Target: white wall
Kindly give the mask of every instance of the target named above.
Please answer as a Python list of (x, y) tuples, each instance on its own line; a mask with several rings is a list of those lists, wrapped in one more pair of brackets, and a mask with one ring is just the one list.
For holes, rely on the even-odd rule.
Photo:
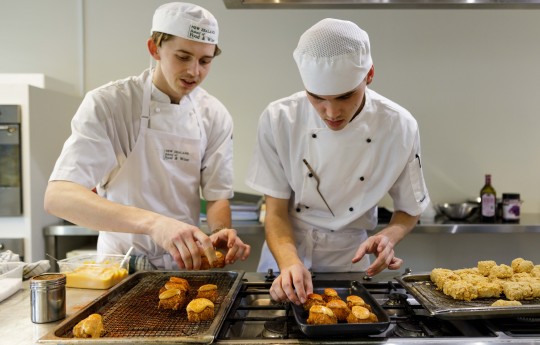
[[(301, 83), (291, 54), (301, 33), (323, 17), (336, 17), (355, 21), (370, 33), (376, 73), (372, 88), (407, 107), (419, 121), (422, 137), (423, 163), (433, 202), (465, 200), (477, 196), (485, 173), (493, 173), (493, 183), (499, 194), (506, 192), (521, 192), (524, 213), (540, 213), (540, 162), (539, 158), (540, 100), (540, 10), (419, 9), (403, 10), (228, 10), (220, 0), (192, 0), (213, 12), (220, 21), (220, 45), (224, 52), (214, 63), (213, 70), (203, 85), (223, 101), (232, 113), (235, 121), (235, 188), (241, 191), (250, 191), (243, 182), (254, 142), (258, 116), (268, 102), (301, 89)], [(0, 73), (43, 73), (71, 84), (74, 92), (86, 91), (111, 80), (138, 74), (150, 64), (145, 45), (154, 8), (166, 1), (148, 0), (0, 0), (0, 39), (2, 46), (0, 57)]]

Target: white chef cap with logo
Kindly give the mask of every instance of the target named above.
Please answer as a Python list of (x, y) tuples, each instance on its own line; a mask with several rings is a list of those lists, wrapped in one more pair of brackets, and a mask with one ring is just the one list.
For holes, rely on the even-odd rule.
[(172, 2), (160, 6), (154, 13), (151, 32), (160, 32), (176, 36), (195, 41), (214, 44), (218, 44), (218, 36), (219, 32), (217, 20), (208, 10), (194, 4), (178, 2)]
[(304, 86), (306, 90), (317, 95), (337, 95), (345, 93), (354, 89), (363, 81), (372, 66), (372, 61), (368, 34), (353, 22), (329, 18), (320, 21), (310, 28), (301, 36), (293, 55), (298, 67)]

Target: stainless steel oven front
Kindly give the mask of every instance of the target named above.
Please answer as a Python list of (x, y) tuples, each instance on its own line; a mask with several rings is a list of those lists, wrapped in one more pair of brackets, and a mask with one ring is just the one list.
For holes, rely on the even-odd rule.
[(17, 216), (22, 214), (22, 183), (21, 140), (20, 128), (21, 122), (20, 109), (20, 105), (0, 105), (0, 216)]

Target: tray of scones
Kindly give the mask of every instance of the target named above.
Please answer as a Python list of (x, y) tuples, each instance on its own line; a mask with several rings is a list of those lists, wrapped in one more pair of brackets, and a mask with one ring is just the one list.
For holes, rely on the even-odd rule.
[(214, 340), (241, 286), (244, 271), (203, 271), (138, 271), (112, 288), (81, 310), (67, 319), (39, 340), (40, 343), (73, 344), (76, 338), (89, 338), (99, 344), (118, 343), (142, 344), (157, 343), (186, 343), (209, 344)]
[(325, 286), (318, 286), (320, 282), (316, 282), (312, 293), (303, 305), (292, 304), (292, 308), (295, 319), (301, 331), (308, 337), (324, 337), (359, 336), (383, 333), (389, 326), (390, 322), (387, 314), (362, 284), (356, 281), (335, 281), (333, 282), (324, 282)]
[(409, 292), (434, 316), (445, 319), (491, 318), (508, 317), (527, 317), (540, 316), (540, 265), (535, 265), (532, 261), (521, 258), (515, 258), (509, 263), (498, 263), (493, 260), (482, 260), (477, 262), (475, 266), (455, 270), (439, 267), (425, 273), (404, 275), (395, 278)]

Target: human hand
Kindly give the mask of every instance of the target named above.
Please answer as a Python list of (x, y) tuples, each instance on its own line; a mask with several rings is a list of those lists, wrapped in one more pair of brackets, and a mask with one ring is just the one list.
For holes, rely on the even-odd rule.
[(213, 249), (213, 245), (211, 239), (202, 231), (198, 227), (170, 218), (162, 216), (155, 221), (150, 230), (150, 235), (156, 243), (170, 253), (170, 254), (180, 269), (184, 269), (191, 270), (200, 268), (201, 260), (200, 249), (206, 252)]
[(274, 280), (270, 289), (270, 294), (273, 300), (280, 302), (290, 301), (295, 304), (299, 305), (306, 302), (308, 294), (313, 293), (313, 286), (310, 272), (305, 267), (302, 263), (297, 263), (283, 269), (278, 277)]
[(210, 237), (214, 247), (219, 248), (227, 249), (227, 252), (225, 256), (225, 264), (232, 264), (239, 259), (244, 260), (248, 258), (251, 249), (250, 245), (244, 243), (238, 235), (235, 229), (224, 228), (213, 234)]
[(376, 260), (372, 263), (366, 271), (368, 276), (373, 276), (381, 272), (387, 268), (392, 270), (396, 270), (400, 268), (403, 262), (402, 259), (395, 257), (394, 248), (394, 243), (386, 236), (382, 234), (378, 234), (370, 237), (360, 245), (352, 260), (353, 263), (360, 261), (365, 254), (373, 254), (376, 256)]

